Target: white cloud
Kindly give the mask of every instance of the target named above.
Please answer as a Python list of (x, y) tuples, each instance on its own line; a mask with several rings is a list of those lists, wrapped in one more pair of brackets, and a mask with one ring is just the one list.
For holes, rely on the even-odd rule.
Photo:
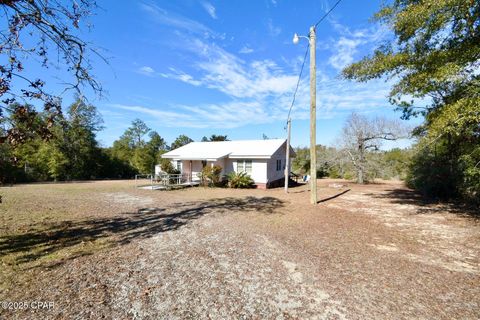
[[(252, 49), (247, 44), (236, 55), (213, 41), (218, 38), (204, 37), (200, 30), (205, 30), (197, 22), (189, 20), (172, 21), (172, 15), (167, 19), (160, 14), (160, 21), (181, 28), (189, 24), (198, 27), (198, 32), (183, 35), (188, 46), (174, 48), (188, 54), (191, 62), (186, 64), (170, 66), (167, 70), (156, 71), (151, 67), (145, 66), (140, 68), (139, 72), (149, 75), (183, 82), (199, 88), (214, 90), (223, 93), (224, 97), (215, 103), (191, 104), (155, 105), (150, 101), (144, 101), (143, 105), (115, 105), (117, 108), (146, 115), (157, 121), (159, 125), (171, 127), (218, 128), (233, 128), (251, 124), (257, 124), (275, 121), (285, 121), (292, 99), (292, 94), (297, 82), (299, 69), (303, 60), (303, 55), (287, 60), (279, 58), (279, 62), (267, 59), (263, 60), (242, 59), (239, 54), (251, 53)], [(331, 75), (332, 67), (337, 71), (352, 61), (361, 48), (384, 38), (382, 32), (372, 29), (349, 30), (338, 23), (335, 28), (339, 34), (337, 38), (331, 40), (326, 50), (332, 50), (332, 55), (325, 64), (319, 64), (317, 71), (317, 115), (319, 119), (327, 119), (355, 111), (366, 112), (389, 106), (386, 98), (391, 84), (378, 80), (367, 84), (345, 81)], [(307, 68), (301, 81), (292, 113), (293, 119), (308, 119), (310, 101), (308, 72)]]
[(360, 47), (368, 50), (377, 45), (388, 37), (390, 33), (385, 27), (378, 26), (356, 30), (352, 30), (334, 20), (330, 20), (330, 22), (336, 31), (340, 34), (339, 38), (335, 39), (332, 44), (328, 46), (332, 50), (332, 54), (329, 59), (329, 64), (337, 70), (341, 70), (355, 60), (355, 56), (359, 51)]
[(282, 30), (280, 27), (274, 25), (272, 19), (268, 19), (267, 23), (267, 27), (268, 33), (272, 36), (276, 36), (280, 35), (280, 34)]
[(254, 123), (262, 123), (274, 121), (270, 118), (264, 106), (257, 102), (232, 101), (227, 103), (213, 104), (208, 104), (193, 106), (176, 105), (167, 107), (163, 106), (161, 108), (169, 108), (171, 111), (165, 111), (159, 110), (159, 107), (149, 107), (134, 105), (112, 104), (110, 106), (116, 108), (132, 112), (147, 115), (149, 121), (156, 121), (159, 125), (167, 127), (211, 128), (235, 128)]
[(201, 35), (206, 38), (211, 37), (217, 37), (218, 35), (209, 28), (202, 24), (194, 20), (187, 18), (183, 16), (166, 10), (160, 7), (155, 4), (149, 4), (143, 3), (139, 6), (153, 18), (155, 22), (178, 29), (194, 34)]
[[(254, 97), (259, 98), (274, 95), (283, 94), (293, 89), (296, 81), (296, 76), (287, 74), (275, 63), (269, 60), (246, 62), (213, 43), (208, 43), (195, 38), (189, 41), (191, 45), (188, 49), (192, 53), (197, 55), (197, 61), (192, 65), (196, 70), (199, 75), (197, 78), (190, 77), (183, 79), (176, 77), (176, 79), (184, 81), (195, 81), (196, 85), (200, 85), (211, 89), (215, 89), (223, 93), (232, 98), (250, 98)], [(184, 72), (176, 71), (177, 75)]]
[(357, 47), (363, 42), (359, 39), (348, 39), (342, 36), (336, 43), (334, 49), (335, 53), (329, 58), (329, 62), (332, 66), (338, 70), (342, 70), (346, 66), (354, 61), (354, 56), (357, 52)]
[(216, 8), (210, 3), (205, 1), (201, 3), (203, 7), (206, 11), (213, 19), (217, 19), (216, 10)]
[(168, 73), (160, 73), (160, 76), (166, 78), (179, 80), (186, 83), (196, 86), (198, 86), (202, 84), (200, 80), (195, 80), (190, 74), (180, 71), (179, 71), (174, 68), (170, 68), (168, 69), (173, 72)]
[(254, 52), (255, 51), (251, 48), (247, 46), (242, 47), (239, 51), (239, 53), (244, 54), (249, 54)]
[(137, 71), (138, 73), (149, 76), (153, 76), (155, 74), (155, 70), (152, 67), (148, 66), (141, 66)]

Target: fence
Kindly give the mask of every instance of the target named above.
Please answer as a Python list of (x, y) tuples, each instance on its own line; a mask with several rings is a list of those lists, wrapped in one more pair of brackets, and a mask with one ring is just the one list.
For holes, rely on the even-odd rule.
[(153, 178), (153, 182), (158, 183), (162, 185), (168, 186), (173, 185), (178, 185), (190, 183), (192, 182), (192, 178), (191, 174), (170, 174), (162, 173), (157, 175)]

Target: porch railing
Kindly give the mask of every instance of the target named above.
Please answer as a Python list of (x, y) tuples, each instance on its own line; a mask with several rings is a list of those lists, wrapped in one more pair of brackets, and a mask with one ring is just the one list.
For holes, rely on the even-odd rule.
[(190, 182), (192, 182), (192, 175), (188, 173), (178, 174), (171, 174), (161, 173), (154, 176), (154, 182), (163, 185), (178, 185)]

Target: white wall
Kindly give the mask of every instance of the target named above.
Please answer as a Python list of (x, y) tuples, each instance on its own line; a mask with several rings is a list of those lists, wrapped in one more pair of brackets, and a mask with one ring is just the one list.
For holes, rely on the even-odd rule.
[[(244, 159), (247, 160), (252, 160), (252, 172), (250, 175), (252, 179), (253, 179), (255, 183), (267, 183), (267, 159)], [(237, 167), (237, 160), (245, 160), (243, 159), (226, 159), (226, 170), (225, 170), (227, 174), (230, 172), (235, 171)]]
[[(285, 143), (272, 157), (271, 159), (244, 159), (247, 160), (252, 160), (252, 171), (251, 176), (255, 183), (268, 183), (280, 179), (284, 177), (285, 155)], [(192, 175), (192, 180), (198, 180), (197, 174), (201, 172), (203, 167), (202, 165), (202, 161), (198, 160), (182, 160), (182, 173), (186, 174), (191, 173)], [(237, 166), (237, 160), (245, 160), (243, 159), (236, 159), (224, 158), (217, 161), (213, 162), (214, 165), (218, 165), (222, 167), (222, 176), (236, 170)], [(282, 159), (282, 170), (276, 171), (276, 159)], [(160, 169), (159, 164), (155, 168), (156, 175)], [(212, 165), (212, 161), (207, 161), (208, 166)], [(176, 167), (176, 163), (172, 160), (172, 164)], [(191, 172), (190, 172), (190, 161), (191, 163)]]
[(197, 181), (199, 180), (198, 175), (202, 171), (203, 165), (202, 167), (202, 162), (198, 160), (191, 160), (193, 161), (187, 160), (182, 160), (182, 173), (187, 174), (192, 174), (192, 179), (193, 181)]
[[(286, 161), (286, 143), (282, 145), (282, 147), (277, 150), (268, 161), (267, 174), (268, 182), (277, 181), (275, 180), (281, 179), (285, 177), (284, 173)], [(281, 169), (278, 171), (276, 170), (277, 166), (276, 167), (277, 160), (281, 160)]]

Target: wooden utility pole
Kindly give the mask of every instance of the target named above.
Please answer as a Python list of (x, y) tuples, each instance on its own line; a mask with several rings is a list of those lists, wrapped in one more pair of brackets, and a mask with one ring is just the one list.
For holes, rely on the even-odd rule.
[(310, 169), (311, 199), (311, 203), (315, 205), (317, 204), (317, 185), (316, 154), (316, 41), (315, 26), (311, 26), (310, 29), (309, 39), (310, 45), (310, 100), (311, 98), (310, 107)]
[(286, 150), (286, 154), (285, 173), (285, 184), (284, 188), (286, 193), (288, 193), (289, 176), (290, 170), (290, 147), (291, 127), (291, 120), (290, 117), (287, 121), (287, 133)]

